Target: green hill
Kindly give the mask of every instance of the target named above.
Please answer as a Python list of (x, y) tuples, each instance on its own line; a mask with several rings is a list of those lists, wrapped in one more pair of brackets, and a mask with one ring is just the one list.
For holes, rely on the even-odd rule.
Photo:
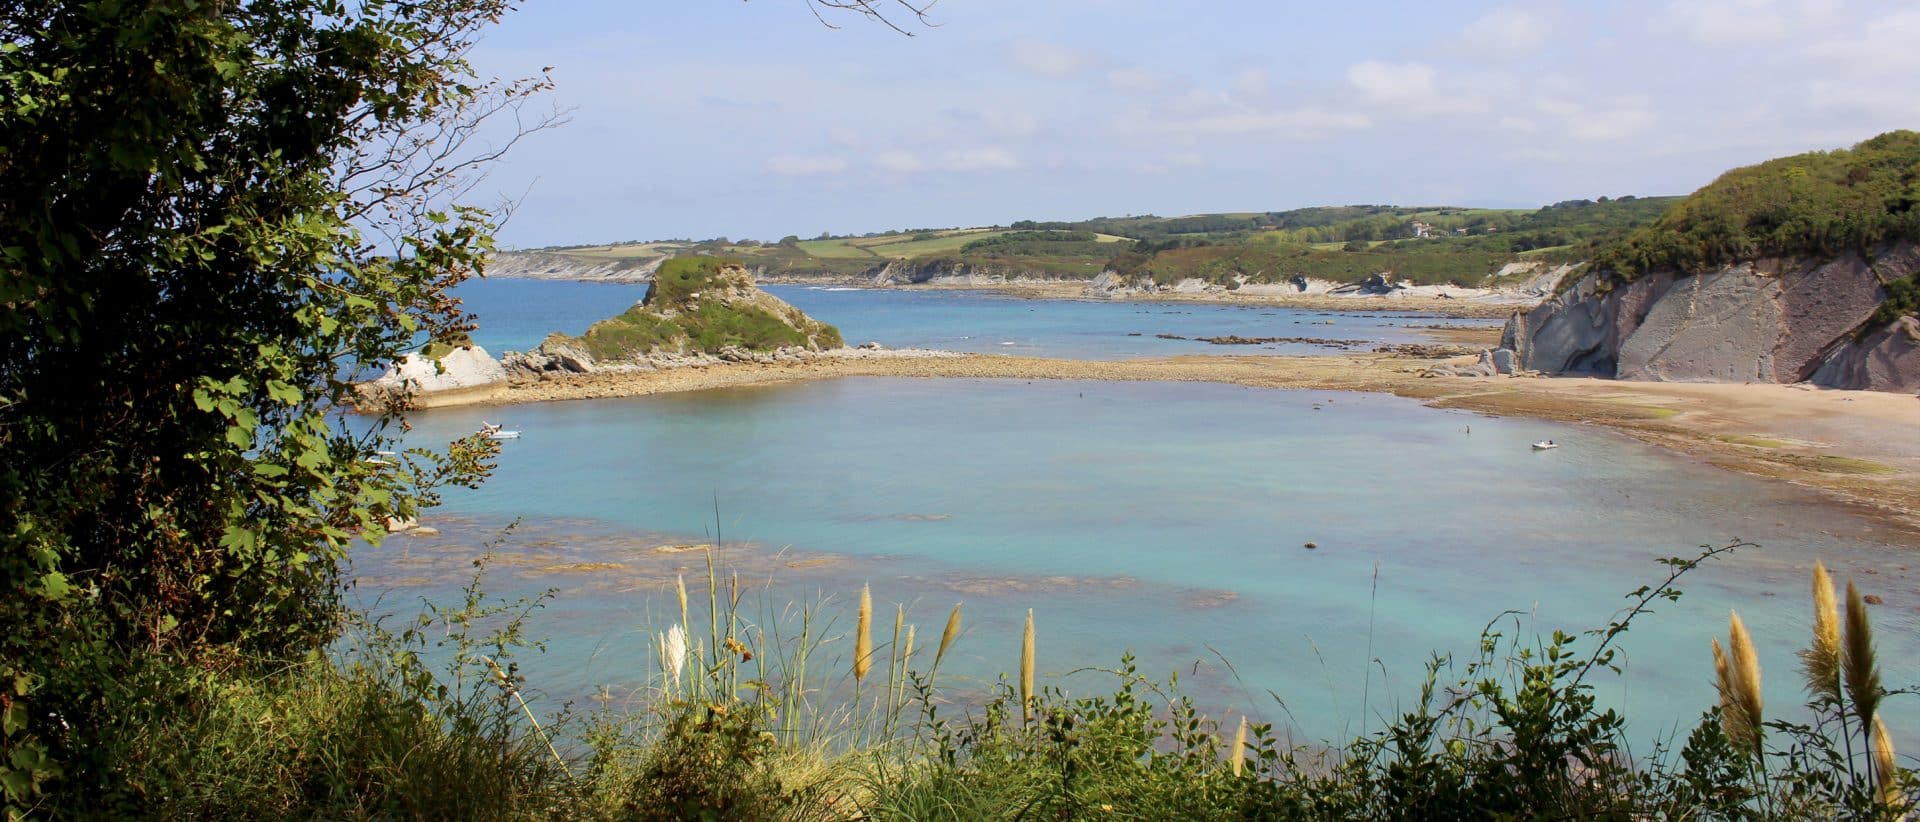
[(675, 240), (542, 250), (589, 259), (710, 256), (734, 258), (766, 276), (840, 278), (868, 277), (884, 265), (904, 263), (947, 270), (969, 269), (1012, 276), (1088, 279), (1109, 270), (1171, 283), (1182, 279), (1275, 281), (1298, 275), (1349, 282), (1383, 272), (1420, 283), (1481, 284), (1510, 262), (1564, 262), (1589, 259), (1598, 247), (1654, 222), (1678, 197), (1627, 198), (1565, 201), (1537, 209), (1482, 209), (1447, 206), (1360, 205), (1167, 217), (1142, 215), (1070, 221), (1016, 221), (1006, 226), (898, 230), (854, 236), (791, 237), (772, 243), (744, 240)]

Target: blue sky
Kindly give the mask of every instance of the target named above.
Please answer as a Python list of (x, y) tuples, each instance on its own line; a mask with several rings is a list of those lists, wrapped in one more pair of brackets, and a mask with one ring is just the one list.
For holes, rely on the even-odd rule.
[(516, 76), (553, 66), (553, 103), (572, 109), (570, 125), (528, 138), (488, 180), (489, 189), (526, 196), (500, 240), (513, 247), (677, 237), (760, 238), (1129, 214), (1264, 210), (1351, 203), (1534, 206), (1571, 198), (1689, 192), (1727, 168), (1797, 151), (1845, 146), (1888, 129), (1920, 127), (1920, 2), (1837, 0), (1639, 0), (1516, 4), (1361, 2), (1310, 4), (1216, 0), (945, 0), (912, 38), (845, 15), (827, 15), (840, 29), (822, 27), (800, 0), (532, 0), (489, 36), (473, 56), (483, 71)]

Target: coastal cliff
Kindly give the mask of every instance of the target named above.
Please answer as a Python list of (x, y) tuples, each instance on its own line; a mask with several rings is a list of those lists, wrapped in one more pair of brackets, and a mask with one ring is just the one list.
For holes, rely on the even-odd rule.
[(1920, 280), (1920, 215), (1915, 214), (1915, 186), (1920, 183), (1920, 134), (1896, 131), (1844, 151), (1800, 155), (1734, 171), (1675, 206), (1667, 216), (1599, 254), (1594, 265), (1553, 298), (1509, 320), (1502, 341), (1528, 370), (1652, 381), (1810, 383), (1827, 387), (1902, 392), (1920, 392), (1920, 322), (1914, 319), (1913, 291)]
[(531, 352), (509, 352), (502, 358), (506, 371), (518, 378), (612, 370), (644, 370), (714, 362), (769, 362), (789, 360), (814, 352), (844, 347), (840, 332), (756, 287), (748, 270), (736, 261), (704, 257), (681, 257), (659, 264), (644, 299), (619, 316), (595, 323), (579, 338), (555, 333)]
[(599, 258), (574, 254), (527, 251), (498, 253), (488, 259), (487, 276), (497, 278), (629, 283), (650, 281), (665, 259), (665, 255), (646, 257), (611, 257)]

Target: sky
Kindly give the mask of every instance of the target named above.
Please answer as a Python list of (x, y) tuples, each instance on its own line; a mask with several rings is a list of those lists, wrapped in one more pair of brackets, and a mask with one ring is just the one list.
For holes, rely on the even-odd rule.
[(900, 18), (913, 37), (828, 9), (824, 26), (802, 0), (530, 0), (483, 40), (472, 59), (487, 74), (522, 77), (548, 66), (557, 85), (547, 102), (568, 111), (569, 123), (525, 138), (482, 189), (521, 201), (499, 238), (506, 247), (725, 236), (754, 239), (1129, 215), (1271, 210), (1354, 203), (1534, 207), (1567, 199), (1688, 193), (1730, 168), (1801, 151), (1844, 147), (1890, 129), (1920, 127), (1920, 0), (1638, 0), (1528, 3), (1424, 2), (1279, 3), (1272, 0), (943, 0), (925, 25)]

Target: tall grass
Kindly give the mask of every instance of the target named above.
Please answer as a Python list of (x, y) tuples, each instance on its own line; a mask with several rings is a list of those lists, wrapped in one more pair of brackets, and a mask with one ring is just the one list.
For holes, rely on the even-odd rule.
[[(678, 620), (649, 636), (660, 670), (629, 700), (609, 700), (592, 715), (540, 715), (512, 658), (528, 645), (521, 622), (539, 602), (486, 603), (475, 580), (462, 607), (428, 612), (399, 632), (368, 621), (341, 657), (255, 679), (203, 677), (181, 686), (197, 711), (127, 716), (127, 765), (121, 812), (182, 817), (324, 816), (805, 819), (1142, 818), (1622, 818), (1897, 817), (1913, 810), (1916, 779), (1894, 756), (1865, 606), (1851, 586), (1843, 629), (1823, 569), (1815, 571), (1815, 636), (1802, 658), (1812, 722), (1762, 716), (1759, 652), (1738, 614), (1729, 618), (1727, 644), (1714, 639), (1714, 676), (1722, 697), (1683, 740), (1663, 740), (1636, 756), (1620, 715), (1597, 704), (1590, 674), (1613, 670), (1614, 643), (1637, 620), (1679, 596), (1678, 579), (1731, 547), (1669, 560), (1666, 580), (1632, 592), (1626, 609), (1600, 629), (1528, 639), (1490, 623), (1470, 659), (1433, 658), (1416, 701), (1382, 727), (1333, 747), (1294, 746), (1272, 725), (1243, 714), (1227, 729), (1178, 690), (1142, 676), (1124, 656), (1112, 692), (1080, 697), (1038, 682), (1034, 612), (1023, 623), (1017, 672), (982, 701), (952, 702), (938, 686), (941, 663), (965, 638), (955, 604), (926, 671), (911, 608), (895, 601), (892, 634), (873, 637), (874, 588), (862, 587), (852, 630), (836, 630), (833, 600), (756, 607), (736, 577), (707, 562), (707, 614), (694, 613), (683, 578), (671, 585)], [(688, 636), (691, 620), (707, 621), (706, 637)]]

